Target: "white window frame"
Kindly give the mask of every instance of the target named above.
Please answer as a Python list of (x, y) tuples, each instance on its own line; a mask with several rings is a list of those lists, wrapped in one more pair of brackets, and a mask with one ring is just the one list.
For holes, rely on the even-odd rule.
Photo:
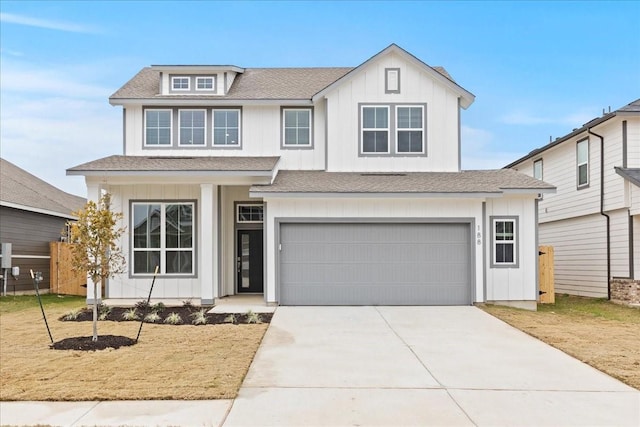
[[(493, 268), (497, 267), (518, 268), (519, 264), (518, 251), (518, 237), (519, 229), (518, 231), (519, 224), (518, 217), (514, 216), (491, 216), (491, 232), (492, 244), (491, 265)], [(496, 224), (500, 222), (512, 223), (513, 234), (511, 240), (498, 240), (496, 233)], [(497, 250), (498, 244), (504, 244), (511, 245), (513, 252), (513, 261), (511, 262), (497, 261)]]
[[(224, 147), (233, 148), (241, 147), (242, 137), (242, 110), (238, 108), (217, 108), (212, 110), (212, 131), (211, 146), (215, 148), (226, 148)], [(215, 115), (216, 112), (220, 112), (225, 110), (226, 112), (233, 111), (237, 112), (238, 116), (238, 141), (234, 144), (215, 144), (215, 132), (216, 128)]]
[[(196, 77), (196, 81), (195, 90), (198, 91), (215, 91), (216, 89), (216, 81), (215, 76), (199, 76), (201, 77)], [(201, 88), (200, 89), (199, 84), (201, 81), (205, 81), (210, 79), (211, 83), (211, 88)]]
[[(313, 131), (313, 124), (312, 122), (313, 118), (312, 109), (308, 108), (282, 108), (282, 146), (289, 148), (295, 148), (312, 147), (313, 145), (312, 139)], [(308, 114), (309, 120), (309, 125), (308, 129), (309, 135), (308, 140), (310, 141), (306, 144), (297, 144), (287, 143), (286, 138), (286, 129), (288, 128), (301, 129), (298, 127), (286, 126), (286, 111), (305, 112)]]
[[(135, 273), (135, 252), (159, 252), (160, 265), (159, 270), (160, 275), (172, 277), (178, 276), (185, 277), (195, 277), (197, 273), (196, 263), (197, 249), (196, 234), (197, 214), (196, 205), (195, 201), (162, 201), (153, 200), (149, 201), (137, 201), (131, 202), (130, 209), (130, 222), (131, 226), (129, 235), (131, 251), (130, 262), (130, 276), (135, 277), (148, 276), (154, 274), (149, 272), (139, 273)], [(135, 248), (134, 235), (135, 226), (134, 221), (135, 217), (134, 212), (136, 205), (160, 205), (161, 209), (160, 222), (160, 248)], [(192, 210), (192, 239), (190, 248), (166, 248), (166, 211), (167, 205), (190, 205)], [(191, 252), (191, 263), (192, 271), (189, 273), (166, 273), (166, 256), (168, 251)]]
[[(590, 153), (589, 138), (576, 142), (576, 180), (577, 188), (585, 188), (589, 186), (590, 181), (589, 160)], [(582, 162), (579, 161), (580, 154), (580, 149), (581, 145), (586, 146), (586, 160)], [(585, 165), (586, 171), (586, 182), (582, 183), (580, 181), (580, 167)]]
[[(250, 204), (244, 203), (246, 204), (237, 204), (236, 207), (236, 223), (241, 224), (260, 224), (264, 223), (264, 205), (262, 204)], [(241, 208), (243, 208), (244, 207), (258, 207), (262, 209), (263, 216), (263, 220), (259, 221), (255, 221), (247, 220), (242, 219), (240, 215)]]
[[(173, 146), (173, 109), (160, 109), (155, 108), (151, 109), (144, 109), (144, 126), (143, 130), (144, 146), (147, 147), (169, 147)], [(170, 121), (169, 122), (169, 136), (170, 136), (168, 144), (147, 144), (147, 112), (164, 112), (169, 112)], [(161, 129), (159, 126), (157, 129)]]
[[(190, 91), (190, 86), (191, 80), (189, 76), (172, 76), (171, 79), (171, 85), (172, 91)], [(180, 87), (178, 88), (176, 87), (176, 83), (179, 79), (181, 81), (186, 79), (187, 87), (185, 88)]]
[[(178, 109), (178, 145), (181, 147), (205, 147), (207, 143), (207, 110), (203, 109)], [(202, 144), (186, 144), (182, 143), (181, 137), (182, 123), (182, 117), (181, 113), (187, 111), (196, 112), (202, 112), (204, 115), (204, 123), (203, 127), (204, 135)], [(193, 131), (194, 128), (191, 125), (190, 127)]]
[[(425, 122), (424, 105), (419, 105), (404, 104), (400, 105), (396, 105), (394, 109), (395, 111), (395, 125), (396, 127), (395, 132), (396, 136), (395, 141), (395, 147), (396, 155), (419, 155), (425, 153)], [(419, 108), (421, 111), (422, 121), (422, 128), (403, 128), (399, 127), (398, 112), (400, 108)], [(422, 134), (421, 141), (421, 151), (413, 151), (399, 152), (399, 133), (402, 132), (415, 131), (419, 130)]]
[[(543, 161), (542, 159), (538, 159), (533, 162), (533, 176), (534, 178), (539, 180), (543, 180)], [(536, 175), (538, 175), (537, 171), (539, 170), (539, 176)]]
[[(362, 155), (374, 155), (391, 154), (391, 114), (391, 109), (390, 105), (377, 105), (361, 105), (360, 118), (360, 151)], [(387, 152), (377, 151), (364, 151), (364, 134), (368, 131), (387, 131)], [(387, 110), (387, 128), (364, 128), (364, 110), (368, 108), (383, 108)]]

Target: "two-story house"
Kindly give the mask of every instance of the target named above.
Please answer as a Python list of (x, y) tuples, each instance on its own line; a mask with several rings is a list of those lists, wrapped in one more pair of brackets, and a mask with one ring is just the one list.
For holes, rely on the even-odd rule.
[(506, 166), (557, 186), (557, 193), (544, 195), (539, 202), (539, 238), (541, 244), (554, 246), (555, 258), (555, 287), (557, 292), (593, 297), (609, 297), (613, 299), (628, 299), (631, 288), (640, 290), (640, 98), (619, 109), (592, 120), (568, 134), (551, 142)]
[(390, 46), (355, 68), (243, 68), (235, 66), (153, 66), (143, 69), (110, 98), (111, 104), (123, 107), (124, 155), (107, 157), (68, 169), (68, 174), (86, 176), (89, 198), (96, 200), (105, 189), (113, 195), (114, 209), (122, 211), (129, 231), (120, 244), (128, 254), (128, 272), (109, 281), (106, 291), (109, 298), (142, 298), (148, 291), (156, 264), (160, 268), (153, 295), (158, 298), (198, 298), (206, 305), (221, 297), (245, 293), (263, 294), (267, 304), (296, 305), (440, 305), (495, 301), (534, 308), (537, 297), (536, 203), (538, 193), (553, 191), (553, 186), (511, 170), (460, 171), (460, 109), (470, 107), (475, 97), (454, 81), (443, 68), (432, 68), (396, 45)]

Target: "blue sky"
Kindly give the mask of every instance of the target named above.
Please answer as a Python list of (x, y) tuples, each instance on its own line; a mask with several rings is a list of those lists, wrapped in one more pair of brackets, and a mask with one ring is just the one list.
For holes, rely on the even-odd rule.
[(444, 66), (459, 84), (476, 95), (476, 102), (462, 114), (463, 169), (499, 168), (538, 147), (602, 114), (603, 108), (617, 109), (640, 97), (640, 2), (438, 2), (434, 1), (412, 2), (183, 2), (123, 1), (101, 2), (12, 1), (0, 0), (0, 156), (66, 191), (84, 196), (85, 189), (82, 177), (65, 177), (65, 169), (90, 160), (122, 152), (121, 108), (110, 106), (107, 98), (143, 67), (152, 64), (231, 64), (243, 67), (356, 66), (394, 42), (428, 64)]

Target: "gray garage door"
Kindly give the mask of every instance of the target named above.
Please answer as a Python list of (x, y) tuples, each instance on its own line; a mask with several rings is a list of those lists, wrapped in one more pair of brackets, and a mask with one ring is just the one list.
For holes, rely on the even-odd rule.
[(280, 227), (280, 237), (279, 300), (281, 305), (466, 305), (471, 303), (471, 283), (470, 224), (446, 223), (282, 223)]

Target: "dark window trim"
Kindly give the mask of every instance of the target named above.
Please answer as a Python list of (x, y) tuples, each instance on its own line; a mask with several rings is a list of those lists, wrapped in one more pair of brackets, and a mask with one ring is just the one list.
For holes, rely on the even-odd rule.
[[(533, 162), (533, 177), (540, 180), (543, 180), (544, 174), (544, 165), (543, 160), (541, 157)], [(541, 174), (541, 175), (539, 178), (535, 176), (535, 172), (536, 168), (535, 167), (538, 162), (541, 166), (540, 170)]]
[[(207, 142), (208, 134), (207, 130), (208, 126), (207, 113), (207, 108), (177, 108), (177, 146), (180, 148), (203, 148), (207, 147)], [(180, 137), (181, 139), (181, 120), (180, 113), (183, 111), (199, 111), (204, 112), (204, 144), (181, 144)]]
[[(143, 124), (142, 133), (143, 149), (165, 149), (173, 147), (175, 142), (173, 133), (174, 129), (174, 108), (143, 108)], [(170, 111), (170, 144), (147, 144), (147, 111)]]
[[(576, 140), (575, 160), (576, 184), (577, 190), (585, 189), (590, 187), (590, 162), (591, 164), (590, 157), (591, 152), (590, 145), (590, 141), (588, 137), (587, 137), (577, 141)], [(586, 161), (587, 169), (587, 182), (584, 184), (580, 184), (579, 181), (580, 177), (579, 176), (578, 150), (578, 145), (583, 142), (586, 142), (587, 146), (587, 163)]]
[(198, 230), (199, 212), (197, 199), (129, 199), (129, 216), (128, 220), (129, 226), (128, 236), (129, 242), (129, 254), (128, 259), (129, 263), (127, 267), (129, 279), (136, 279), (153, 277), (153, 273), (133, 273), (134, 263), (133, 256), (134, 258), (133, 219), (134, 221), (133, 208), (134, 204), (159, 204), (163, 205), (172, 204), (193, 204), (193, 261), (193, 274), (166, 274), (158, 273), (158, 277), (162, 278), (181, 279), (190, 278), (188, 279), (198, 278), (198, 257), (199, 253)]
[[(217, 150), (241, 150), (243, 146), (243, 112), (242, 107), (226, 106), (224, 107), (218, 107), (210, 109), (211, 113), (211, 127), (210, 148)], [(218, 145), (214, 144), (214, 128), (215, 124), (214, 115), (215, 111), (238, 111), (238, 144), (232, 145)]]
[[(519, 253), (520, 239), (519, 220), (519, 216), (501, 216), (490, 216), (489, 220), (491, 232), (491, 243), (490, 266), (492, 268), (508, 268), (519, 269)], [(495, 238), (495, 225), (494, 221), (514, 221), (514, 237), (513, 241), (514, 249), (514, 263), (496, 263), (495, 258), (495, 248), (497, 242)]]
[[(208, 95), (217, 94), (218, 78), (218, 74), (168, 74), (169, 82), (169, 94), (178, 94), (182, 95), (186, 94), (201, 95)], [(197, 78), (213, 78), (213, 89), (197, 89)], [(189, 89), (173, 89), (173, 78), (187, 78), (189, 82)]]
[[(401, 69), (399, 68), (385, 68), (385, 93), (388, 94), (397, 94), (401, 93)], [(391, 90), (393, 89), (389, 89), (389, 75), (390, 71), (397, 71), (397, 89)]]
[[(280, 111), (280, 148), (288, 150), (292, 149), (295, 150), (314, 149), (314, 131), (315, 127), (314, 118), (315, 114), (314, 107), (299, 107), (281, 106)], [(284, 113), (286, 110), (290, 110), (309, 111), (310, 119), (310, 134), (309, 136), (310, 144), (306, 145), (297, 145), (291, 144), (289, 145), (285, 144)]]
[[(427, 108), (428, 104), (421, 102), (381, 103), (358, 103), (358, 157), (428, 157), (428, 140), (427, 135), (428, 131)], [(419, 153), (402, 152), (402, 153), (397, 152), (397, 128), (396, 123), (397, 107), (412, 107), (410, 106), (422, 107), (423, 113), (423, 152)], [(362, 136), (363, 134), (363, 120), (362, 113), (363, 107), (387, 107), (389, 110), (389, 152), (383, 153), (363, 152), (362, 146), (363, 140)]]

